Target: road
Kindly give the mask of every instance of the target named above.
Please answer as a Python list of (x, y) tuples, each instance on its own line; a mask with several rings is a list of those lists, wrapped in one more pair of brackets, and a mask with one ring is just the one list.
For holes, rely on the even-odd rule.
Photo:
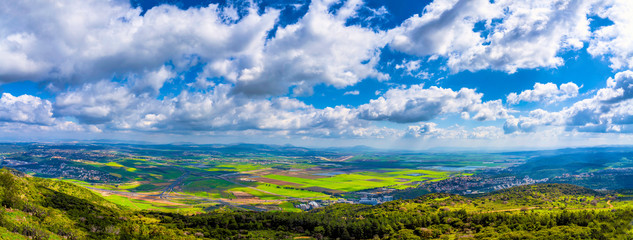
[(232, 183), (238, 185), (248, 188), (264, 193), (272, 195), (277, 196), (283, 197), (291, 199), (297, 199), (291, 197), (278, 194), (270, 192), (263, 190), (250, 186), (237, 182), (232, 180), (228, 177), (226, 176), (235, 175), (237, 174), (235, 173), (229, 173), (231, 174), (226, 174), (218, 176), (218, 178)]
[(161, 193), (157, 195), (159, 198), (164, 199), (168, 198), (169, 193), (173, 192), (173, 189), (182, 183), (187, 176), (188, 176), (190, 172), (187, 170), (183, 170), (184, 174), (182, 175), (178, 178), (171, 184), (169, 186), (165, 187)]

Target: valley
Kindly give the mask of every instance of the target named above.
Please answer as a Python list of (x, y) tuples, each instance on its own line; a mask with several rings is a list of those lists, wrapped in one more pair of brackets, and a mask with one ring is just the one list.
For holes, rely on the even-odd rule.
[[(26, 237), (38, 239), (194, 239), (198, 238), (225, 239), (247, 238), (254, 239), (524, 239), (520, 237), (551, 239), (570, 238), (624, 239), (632, 233), (633, 203), (629, 179), (633, 176), (629, 162), (633, 155), (633, 147), (572, 149), (532, 152), (472, 153), (387, 152), (375, 150), (353, 151), (349, 149), (313, 149), (285, 146), (236, 144), (232, 145), (146, 145), (83, 143), (56, 144), (25, 143), (1, 144), (0, 196), (2, 200), (0, 234), (3, 239), (22, 239)], [(59, 224), (72, 226), (66, 231)]]

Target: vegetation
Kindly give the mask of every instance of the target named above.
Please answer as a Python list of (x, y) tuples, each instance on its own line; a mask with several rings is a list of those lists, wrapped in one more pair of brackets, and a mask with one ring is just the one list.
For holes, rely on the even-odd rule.
[[(423, 153), (379, 153), (314, 150), (289, 146), (246, 145), (146, 145), (68, 144), (26, 144), (0, 144), (3, 165), (13, 167), (29, 175), (7, 169), (0, 171), (0, 239), (192, 239), (196, 238), (229, 239), (245, 238), (258, 239), (308, 238), (319, 239), (534, 239), (585, 239), (630, 239), (633, 199), (633, 188), (633, 148), (607, 148), (565, 149), (553, 151), (478, 154), (474, 153), (443, 154)], [(383, 199), (404, 199), (373, 206), (360, 205), (359, 199), (368, 196)], [(338, 204), (340, 198), (357, 204)], [(309, 205), (309, 201), (317, 201), (321, 206)], [(595, 191), (575, 185), (603, 190)]]
[[(160, 204), (142, 201), (149, 200), (169, 201), (175, 204), (186, 204), (195, 209), (205, 208), (208, 202), (230, 202), (234, 205), (267, 205), (267, 210), (287, 209), (279, 204), (300, 198), (304, 200), (350, 198), (360, 196), (355, 192), (378, 191), (377, 188), (405, 189), (417, 186), (420, 182), (432, 182), (463, 174), (456, 170), (438, 170), (429, 165), (458, 168), (472, 166), (499, 166), (507, 162), (498, 156), (469, 154), (469, 158), (452, 154), (409, 154), (385, 153), (365, 154), (354, 152), (316, 150), (287, 146), (252, 145), (247, 144), (227, 145), (139, 145), (113, 144), (20, 144), (0, 143), (0, 149), (4, 149), (0, 165), (13, 167), (32, 176), (59, 179), (107, 194), (109, 199), (118, 201), (128, 207), (140, 210), (162, 208)], [(123, 198), (135, 199), (126, 202)]]
[[(281, 205), (286, 211), (259, 212), (239, 211), (224, 207), (200, 214), (190, 215), (175, 212), (138, 210), (129, 209), (126, 205), (145, 203), (132, 201), (122, 204), (126, 200), (113, 198), (108, 200), (84, 188), (71, 183), (31, 177), (5, 168), (0, 171), (0, 239), (193, 239), (200, 238), (223, 239), (279, 239), (299, 237), (308, 237), (318, 239), (447, 239), (455, 238), (488, 239), (631, 239), (633, 212), (633, 205), (627, 200), (620, 200), (613, 195), (571, 185), (559, 184), (546, 184), (523, 186), (471, 198), (448, 194), (428, 194), (415, 199), (394, 201), (375, 206), (339, 204), (306, 212), (297, 211), (290, 202)], [(152, 209), (148, 204), (140, 208)]]

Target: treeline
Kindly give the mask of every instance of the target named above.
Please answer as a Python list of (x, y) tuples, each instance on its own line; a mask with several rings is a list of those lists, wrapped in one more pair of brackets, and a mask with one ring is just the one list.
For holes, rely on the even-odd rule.
[(544, 238), (549, 239), (613, 239), (619, 237), (631, 239), (626, 233), (630, 230), (630, 222), (633, 217), (633, 209), (606, 211), (568, 211), (499, 213), (469, 213), (464, 210), (452, 211), (401, 211), (387, 207), (369, 208), (356, 205), (340, 204), (321, 212), (299, 213), (241, 212), (210, 213), (191, 216), (162, 213), (147, 213), (167, 224), (181, 229), (200, 230), (207, 236), (214, 236), (221, 239), (243, 235), (249, 231), (274, 230), (281, 233), (286, 232), (302, 234), (322, 239), (432, 239), (455, 234), (467, 237), (479, 238), (524, 239)]

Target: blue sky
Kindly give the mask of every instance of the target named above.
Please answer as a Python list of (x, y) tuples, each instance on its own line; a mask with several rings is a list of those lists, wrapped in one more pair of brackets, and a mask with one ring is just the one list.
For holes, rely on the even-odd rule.
[(0, 141), (54, 141), (110, 139), (131, 141), (217, 143), (245, 142), (326, 146), (366, 145), (383, 148), (429, 149), (443, 147), (482, 149), (532, 149), (633, 143), (633, 17), (625, 10), (633, 8), (633, 2), (622, 0), (528, 0), (508, 1), (462, 0), (408, 1), (351, 0), (181, 1), (175, 0), (58, 1), (10, 1), (0, 6)]

